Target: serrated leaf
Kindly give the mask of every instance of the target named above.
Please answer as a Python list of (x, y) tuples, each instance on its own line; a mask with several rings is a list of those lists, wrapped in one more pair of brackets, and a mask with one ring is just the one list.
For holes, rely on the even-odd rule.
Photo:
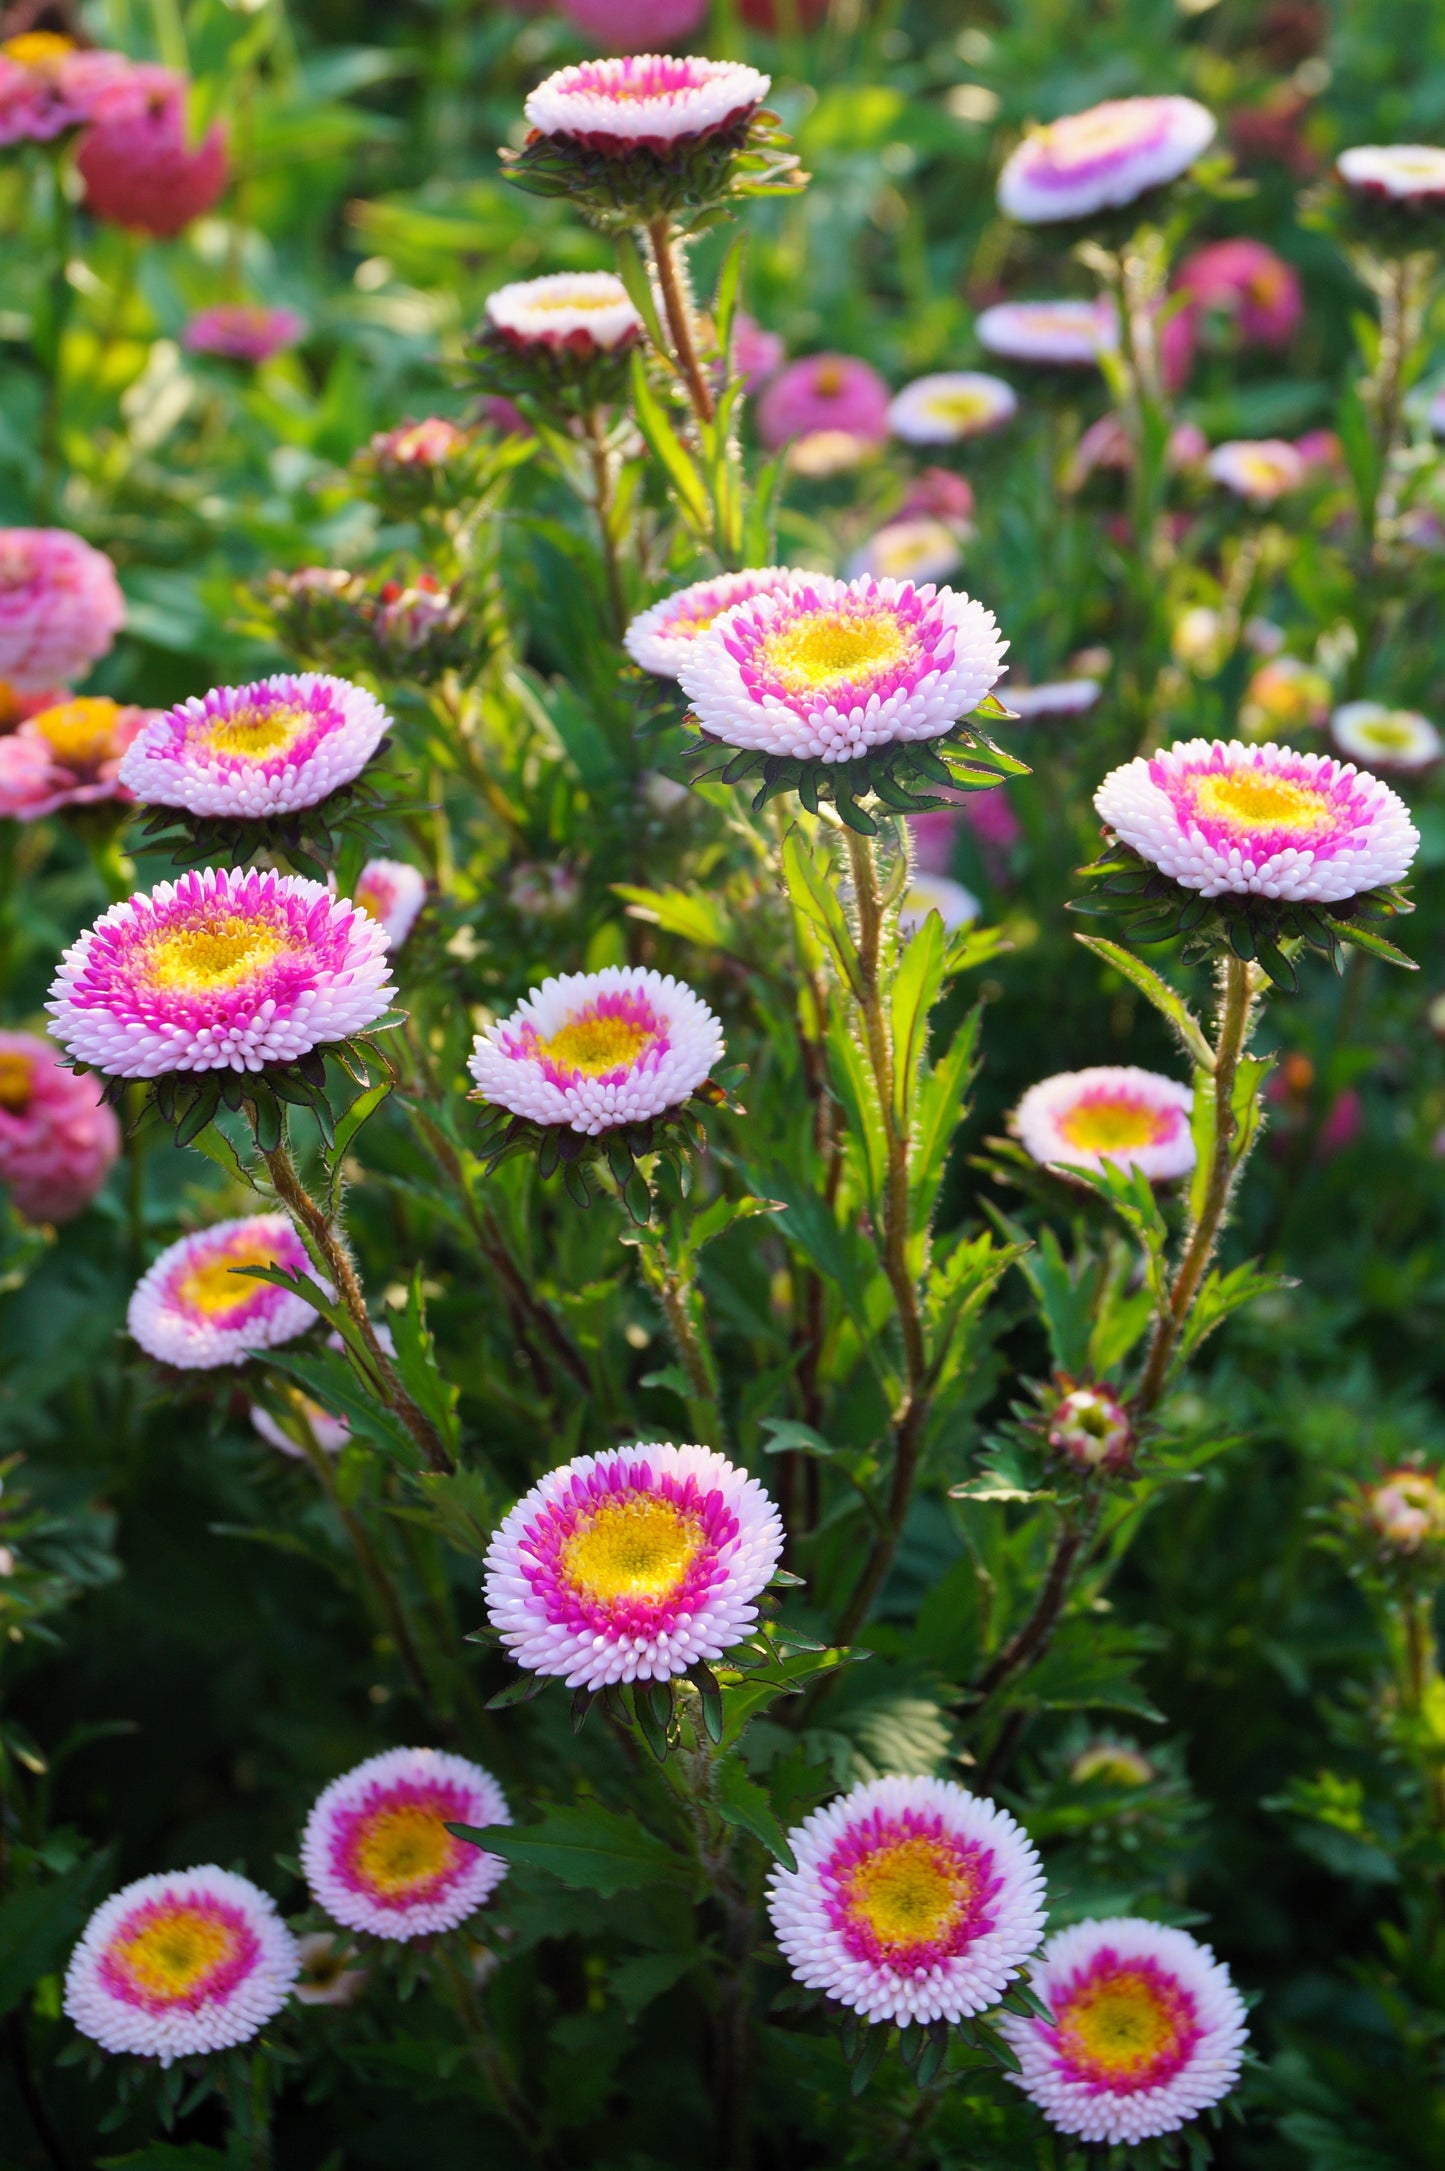
[(1198, 1070), (1212, 1073), (1215, 1062), (1214, 1052), (1202, 1028), (1180, 996), (1153, 969), (1122, 946), (1101, 938), (1077, 932), (1074, 939), (1120, 973), (1135, 986), (1172, 1026)]
[(596, 1803), (550, 1806), (540, 1821), (526, 1826), (448, 1827), (517, 1867), (543, 1870), (571, 1888), (594, 1891), (605, 1897), (659, 1883), (688, 1886), (696, 1876), (691, 1864), (640, 1823), (635, 1815), (621, 1816)]
[(714, 1800), (719, 1813), (727, 1823), (750, 1833), (789, 1871), (797, 1870), (796, 1859), (764, 1789), (748, 1774), (739, 1757), (733, 1755), (722, 1758), (714, 1767)]

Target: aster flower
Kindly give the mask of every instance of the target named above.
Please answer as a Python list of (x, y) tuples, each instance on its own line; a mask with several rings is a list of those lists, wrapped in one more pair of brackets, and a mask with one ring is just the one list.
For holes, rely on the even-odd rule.
[(922, 517), (894, 521), (881, 528), (851, 555), (844, 570), (848, 580), (869, 577), (911, 581), (917, 584), (942, 581), (958, 569), (962, 559), (958, 532), (935, 518)]
[(244, 1077), (270, 1064), (290, 1065), (368, 1028), (384, 1014), (390, 995), (385, 931), (365, 913), (302, 877), (207, 868), (117, 903), (65, 952), (51, 991), (52, 1034), (74, 1058), (116, 1078), (159, 1078), (169, 1073), (228, 1070)]
[(1365, 1491), (1362, 1504), (1365, 1524), (1388, 1552), (1410, 1557), (1424, 1545), (1445, 1542), (1445, 1496), (1438, 1474), (1407, 1467), (1392, 1472)]
[(788, 567), (749, 568), (696, 582), (660, 600), (631, 620), (624, 637), (624, 645), (636, 664), (657, 675), (674, 679), (696, 640), (713, 626), (721, 614), (740, 601), (788, 590), (802, 577)]
[(1445, 206), (1445, 149), (1428, 145), (1355, 146), (1339, 154), (1335, 169), (1346, 186), (1359, 195), (1436, 212)]
[[(75, 697), (35, 712), (10, 739), (0, 739), (0, 811), (31, 821), (65, 808), (132, 798), (119, 777), (125, 753), (156, 712), (121, 705), (105, 697)], [(37, 750), (47, 766), (37, 775), (28, 757)]]
[(757, 429), (766, 448), (776, 450), (793, 440), (825, 433), (838, 433), (865, 446), (883, 442), (888, 435), (889, 391), (885, 381), (869, 364), (855, 357), (829, 352), (806, 357), (782, 370), (766, 388), (757, 407)]
[(1316, 666), (1290, 655), (1274, 655), (1254, 673), (1246, 687), (1239, 723), (1246, 738), (1256, 740), (1301, 729), (1317, 728), (1328, 721), (1333, 690), (1328, 674)]
[(1102, 1785), (1112, 1788), (1137, 1788), (1149, 1785), (1158, 1777), (1156, 1766), (1130, 1741), (1108, 1738), (1091, 1743), (1074, 1757), (1068, 1768), (1069, 1782), (1078, 1787)]
[(370, 1969), (358, 1963), (345, 1940), (330, 1932), (312, 1932), (296, 1940), (300, 1973), (292, 1994), (298, 2004), (320, 2006), (346, 2006), (355, 2002), (364, 1992), (370, 1979)]
[(975, 496), (967, 478), (941, 466), (929, 465), (919, 470), (908, 485), (897, 516), (901, 520), (924, 517), (937, 520), (955, 529), (962, 527), (971, 521), (975, 510)]
[(1428, 718), (1414, 711), (1368, 700), (1348, 703), (1336, 709), (1329, 722), (1334, 742), (1348, 758), (1372, 761), (1379, 766), (1407, 772), (1427, 768), (1439, 759), (1442, 752), (1442, 734)]
[(560, 0), (561, 12), (579, 28), (604, 45), (624, 52), (643, 44), (670, 44), (696, 30), (706, 17), (708, 0)]
[(487, 1547), (485, 1588), (488, 1616), (515, 1662), (537, 1674), (563, 1677), (569, 1687), (596, 1691), (610, 1684), (669, 1680), (699, 1662), (716, 1661), (753, 1629), (758, 1600), (782, 1554), (783, 1531), (778, 1511), (757, 1481), (705, 1446), (649, 1444), (578, 1457), (547, 1474), (508, 1514)]
[(24, 1033), (0, 1031), (0, 1176), (19, 1215), (30, 1223), (62, 1223), (77, 1217), (97, 1194), (120, 1153), (120, 1129), (113, 1111), (103, 1104), (95, 1080), (64, 1069), (49, 1043)]
[(217, 123), (195, 146), (189, 141), (186, 112), (188, 85), (185, 78), (164, 67), (142, 63), (102, 88), (92, 104), (91, 121), (77, 156), (77, 169), (85, 187), (87, 208), (98, 218), (157, 237), (171, 237), (214, 206), (228, 182), (225, 129)]
[(313, 1274), (311, 1263), (287, 1215), (277, 1212), (222, 1221), (179, 1240), (163, 1251), (132, 1291), (126, 1323), (132, 1338), (155, 1360), (181, 1370), (210, 1370), (244, 1363), (253, 1353), (291, 1341), (316, 1323), (317, 1314), (304, 1297), (271, 1283), (247, 1277), (245, 1268), (274, 1265), (295, 1273)]
[(296, 1942), (268, 1896), (246, 1878), (212, 1865), (144, 1877), (112, 1895), (93, 1915), (71, 1957), (65, 1979), (64, 2008), (78, 2029), (109, 2052), (157, 2058), (160, 2065), (249, 2042), (283, 2006), (299, 1972)]
[(1043, 1875), (1035, 1847), (1009, 1813), (953, 1783), (926, 1777), (885, 1777), (857, 1787), (814, 1813), (788, 1835), (798, 1868), (772, 1871), (768, 1904), (777, 1941), (795, 1977), (876, 2023), (958, 2022), (993, 2006), (1036, 1948), (1043, 1928)]
[(1211, 143), (1217, 130), (1213, 116), (1193, 99), (1177, 96), (1114, 99), (1029, 132), (1010, 155), (998, 180), (998, 203), (1006, 214), (1027, 225), (1077, 220), (1134, 203), (1139, 197), (1181, 176)]
[(1016, 717), (1023, 720), (1084, 714), (1096, 704), (1103, 690), (1100, 681), (1085, 676), (1025, 686), (1004, 685), (1001, 696)]
[(930, 913), (938, 913), (948, 934), (970, 924), (979, 917), (981, 908), (978, 899), (960, 883), (942, 874), (919, 869), (913, 872), (899, 908), (897, 925), (901, 936), (917, 931)]
[(1185, 1174), (1194, 1166), (1196, 1154), (1189, 1122), (1194, 1098), (1191, 1087), (1135, 1066), (1098, 1066), (1054, 1075), (1027, 1090), (1010, 1122), (1026, 1151), (1039, 1164), (1054, 1168), (1080, 1167), (1097, 1174), (1108, 1164), (1126, 1170), (1137, 1168), (1152, 1181), (1165, 1181)]
[(1126, 1409), (1110, 1388), (1100, 1385), (1068, 1386), (1046, 1414), (1046, 1434), (1049, 1447), (1085, 1471), (1102, 1470), (1110, 1472), (1125, 1468), (1132, 1458), (1135, 1442), (1133, 1428)]
[(825, 428), (811, 431), (789, 442), (786, 449), (785, 465), (788, 472), (810, 480), (824, 480), (853, 471), (875, 456), (879, 440), (840, 429)]
[(1117, 346), (1118, 332), (1115, 312), (1108, 302), (1065, 299), (1001, 303), (983, 310), (975, 321), (976, 337), (987, 352), (1009, 360), (1049, 367), (1082, 367), (1096, 364), (1101, 351)]
[(108, 652), (125, 617), (125, 607), (110, 559), (65, 529), (0, 528), (0, 676), (21, 694), (67, 683), (84, 675), (92, 663)]
[(154, 717), (134, 742), (121, 765), (121, 781), (144, 804), (245, 824), (315, 807), (355, 781), (382, 741), (391, 720), (379, 701), (363, 688), (335, 676), (284, 674), (237, 687), (220, 687)]
[(1269, 504), (1301, 485), (1306, 478), (1306, 464), (1293, 442), (1277, 439), (1253, 441), (1232, 441), (1220, 445), (1210, 452), (1205, 462), (1206, 473), (1236, 495), (1256, 504)]
[(540, 135), (576, 142), (612, 155), (622, 155), (639, 146), (658, 151), (734, 128), (751, 117), (767, 94), (770, 79), (748, 66), (722, 61), (642, 55), (575, 65), (547, 77), (528, 97), (523, 108), (528, 122)]
[(134, 65), (117, 52), (82, 49), (64, 34), (43, 30), (25, 32), (0, 43), (0, 150), (25, 142), (49, 142), (90, 122), (102, 91), (126, 78)]
[(1053, 2019), (1005, 2015), (999, 2024), (1023, 2066), (1014, 2080), (1057, 2130), (1092, 2142), (1133, 2143), (1176, 2131), (1227, 2095), (1238, 2078), (1247, 2031), (1244, 2005), (1222, 1962), (1186, 1932), (1135, 1917), (1079, 1922), (1050, 1939), (1029, 1970), (1031, 1987)]
[(909, 443), (926, 445), (956, 443), (999, 427), (1015, 414), (1019, 403), (1013, 388), (1001, 379), (981, 372), (963, 371), (930, 374), (912, 382), (893, 398), (886, 413), (891, 434)]
[(1224, 314), (1233, 321), (1243, 344), (1276, 348), (1288, 345), (1303, 317), (1303, 299), (1298, 275), (1292, 266), (1262, 242), (1242, 237), (1208, 244), (1190, 254), (1179, 266), (1174, 282), (1176, 290), (1186, 293), (1199, 308)]
[(502, 1826), (512, 1822), (503, 1791), (485, 1769), (447, 1752), (424, 1748), (399, 1748), (376, 1754), (329, 1784), (312, 1806), (301, 1842), (301, 1864), (314, 1901), (342, 1927), (396, 1942), (452, 1930), (482, 1906), (507, 1871), (502, 1858), (454, 1835), (447, 1825)]
[(426, 899), (426, 879), (419, 869), (407, 863), (385, 858), (376, 858), (366, 863), (356, 883), (354, 903), (382, 925), (394, 952), (402, 947), (412, 931)]
[(642, 321), (619, 277), (607, 272), (564, 272), (504, 286), (488, 296), (485, 306), (486, 321), (504, 340), (517, 347), (571, 348), (582, 354), (631, 347), (642, 337)]
[(429, 468), (445, 464), (468, 449), (472, 442), (472, 432), (447, 418), (432, 415), (419, 421), (408, 421), (372, 436), (367, 449), (370, 463), (378, 469), (398, 469)]
[(257, 366), (298, 343), (307, 330), (305, 320), (295, 311), (252, 303), (220, 303), (200, 311), (187, 322), (181, 342), (190, 353), (212, 355)]

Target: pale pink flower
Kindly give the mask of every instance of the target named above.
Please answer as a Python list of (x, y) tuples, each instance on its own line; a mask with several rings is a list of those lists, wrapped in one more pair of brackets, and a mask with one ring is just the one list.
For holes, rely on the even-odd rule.
[(618, 52), (639, 52), (670, 45), (695, 31), (707, 16), (708, 0), (557, 0), (561, 13), (599, 44)]
[(63, 1067), (48, 1043), (30, 1034), (0, 1031), (0, 1180), (8, 1186), (15, 1209), (30, 1223), (65, 1222), (77, 1216), (100, 1190), (121, 1149), (120, 1129), (113, 1111), (102, 1102), (97, 1080), (90, 1074), (79, 1075)]
[(794, 439), (822, 432), (838, 432), (867, 444), (884, 442), (888, 434), (889, 387), (867, 362), (839, 353), (816, 354), (787, 366), (768, 386), (758, 405), (757, 421), (760, 438), (773, 451)]
[(127, 748), (158, 713), (121, 705), (106, 697), (76, 697), (36, 712), (11, 736), (0, 739), (0, 813), (30, 822), (65, 808), (111, 800), (130, 801), (134, 795), (120, 783), (119, 773)]
[(293, 310), (248, 303), (222, 303), (200, 311), (190, 319), (183, 333), (183, 344), (191, 353), (208, 354), (258, 365), (296, 344), (306, 332), (305, 320)]
[(1184, 259), (1173, 283), (1204, 311), (1220, 311), (1234, 320), (1243, 343), (1269, 347), (1287, 346), (1303, 316), (1303, 299), (1298, 275), (1290, 264), (1263, 243), (1245, 236), (1205, 245)]
[(47, 528), (0, 528), (0, 677), (22, 694), (82, 677), (91, 665), (109, 650), (125, 616), (125, 607), (110, 559), (68, 530)]
[(745, 312), (739, 311), (733, 320), (732, 339), (732, 370), (751, 394), (779, 371), (785, 359), (786, 349), (781, 335), (762, 326)]
[(0, 43), (0, 150), (22, 142), (48, 142), (89, 122), (101, 91), (130, 73), (132, 64), (120, 53), (79, 49), (66, 35), (48, 31), (33, 31)]

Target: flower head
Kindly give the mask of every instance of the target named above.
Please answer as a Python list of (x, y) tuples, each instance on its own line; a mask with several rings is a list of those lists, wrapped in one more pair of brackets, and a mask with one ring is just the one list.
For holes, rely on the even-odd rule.
[(73, 697), (36, 711), (15, 733), (0, 739), (0, 811), (24, 821), (35, 820), (67, 807), (131, 798), (118, 777), (125, 752), (155, 712), (123, 706), (106, 697)]
[(1088, 677), (1078, 677), (1026, 686), (1004, 685), (1000, 697), (1006, 706), (1023, 720), (1060, 716), (1077, 716), (1085, 713), (1095, 705), (1102, 692), (1101, 681)]
[(1023, 2065), (1015, 2080), (1056, 2129), (1092, 2142), (1133, 2143), (1177, 2130), (1228, 2094), (1238, 2077), (1247, 2032), (1244, 2005), (1223, 1964), (1186, 1932), (1137, 1917), (1078, 1923), (1051, 1938), (1029, 1970), (1031, 1988), (1052, 2013), (1051, 2020), (1005, 2014), (999, 2025)]
[(80, 2031), (110, 2052), (158, 2058), (160, 2065), (250, 2041), (283, 2006), (300, 1967), (296, 1942), (268, 1896), (243, 1876), (210, 1865), (144, 1877), (112, 1895), (92, 1916), (66, 1969), (64, 2009)]
[(366, 863), (356, 883), (354, 903), (383, 927), (393, 951), (399, 950), (407, 940), (425, 903), (426, 879), (419, 869), (407, 863), (378, 857)]
[(970, 924), (979, 917), (981, 908), (978, 899), (960, 883), (943, 874), (919, 869), (914, 871), (899, 908), (898, 927), (900, 934), (909, 934), (916, 931), (931, 913), (938, 913), (948, 933)]
[(707, 15), (708, 0), (560, 0), (562, 14), (598, 42), (616, 50), (633, 50), (640, 44), (671, 44), (696, 30)]
[(636, 663), (659, 676), (674, 677), (698, 638), (713, 626), (722, 613), (741, 601), (787, 591), (802, 577), (789, 568), (777, 567), (749, 568), (694, 583), (662, 599), (631, 620), (623, 644)]
[(108, 652), (125, 616), (124, 602), (109, 558), (66, 529), (0, 529), (0, 677), (21, 693), (65, 684), (84, 675), (92, 663)]
[(127, 1329), (141, 1348), (158, 1361), (183, 1370), (209, 1370), (242, 1363), (255, 1352), (288, 1342), (314, 1325), (317, 1315), (304, 1297), (246, 1274), (248, 1267), (273, 1266), (311, 1275), (311, 1262), (285, 1213), (269, 1213), (222, 1221), (175, 1242), (163, 1251), (133, 1290), (127, 1313)]
[(887, 579), (834, 580), (822, 576), (801, 580), (789, 592), (736, 605), (720, 617), (680, 667), (679, 677), (705, 734), (738, 748), (842, 762), (887, 744), (939, 738), (973, 710), (998, 679), (1005, 648), (992, 613), (962, 593)]
[(300, 1972), (292, 1994), (299, 2004), (345, 2006), (351, 2004), (365, 1991), (371, 1970), (359, 1964), (342, 1939), (329, 1932), (311, 1932), (296, 1940)]
[(1134, 760), (1109, 774), (1094, 797), (1101, 818), (1125, 844), (1184, 888), (1210, 896), (1247, 893), (1290, 901), (1337, 902), (1401, 880), (1413, 860), (1420, 839), (1402, 800), (1381, 781), (1327, 756), (1297, 752), (1270, 742), (1258, 745), (1195, 739)]
[(885, 381), (867, 362), (841, 353), (818, 353), (791, 364), (771, 380), (757, 406), (757, 427), (763, 444), (774, 451), (794, 439), (836, 432), (865, 446), (880, 443), (888, 436), (890, 395)]
[(1205, 311), (1219, 311), (1233, 320), (1244, 343), (1270, 347), (1287, 346), (1303, 317), (1303, 299), (1298, 275), (1292, 266), (1262, 242), (1242, 237), (1204, 245), (1182, 261), (1175, 278), (1175, 286)]
[(1044, 1924), (1042, 1870), (1034, 1847), (1011, 1815), (954, 1783), (921, 1777), (884, 1777), (858, 1787), (816, 1812), (788, 1835), (798, 1868), (773, 1870), (768, 1904), (777, 1940), (795, 1978), (876, 2022), (960, 2021), (993, 2005), (1037, 1946)]
[(1037, 224), (1085, 218), (1107, 209), (1121, 207), (1184, 173), (1215, 138), (1216, 123), (1205, 107), (1184, 96), (1157, 96), (1108, 101), (1030, 132), (1009, 156), (1000, 175), (997, 198), (1003, 212), (1025, 224)]
[(1101, 351), (1117, 345), (1118, 333), (1115, 312), (1106, 302), (1065, 299), (995, 304), (981, 312), (974, 324), (979, 343), (990, 353), (1006, 359), (1047, 366), (1078, 367), (1096, 364)]
[(603, 153), (623, 154), (640, 146), (658, 152), (735, 127), (750, 119), (766, 97), (770, 79), (747, 65), (694, 57), (671, 57), (652, 54), (589, 61), (563, 69), (546, 78), (526, 99), (524, 110), (529, 125), (541, 135), (571, 140)]
[(1083, 1469), (1113, 1471), (1127, 1466), (1134, 1452), (1134, 1431), (1127, 1412), (1113, 1391), (1106, 1386), (1081, 1385), (1067, 1388), (1047, 1412), (1047, 1439), (1049, 1447)]
[(1286, 440), (1268, 439), (1255, 441), (1231, 441), (1217, 446), (1205, 460), (1206, 474), (1238, 495), (1255, 504), (1268, 504), (1300, 486), (1306, 478), (1306, 463), (1294, 444)]
[(1153, 1182), (1181, 1176), (1194, 1166), (1196, 1155), (1190, 1125), (1192, 1088), (1135, 1066), (1098, 1066), (1054, 1075), (1027, 1090), (1011, 1121), (1025, 1150), (1041, 1165), (1052, 1167), (1078, 1166), (1098, 1174), (1107, 1163), (1125, 1170), (1138, 1168)]
[(33, 1223), (64, 1222), (77, 1216), (100, 1190), (120, 1151), (120, 1129), (113, 1111), (102, 1103), (95, 1079), (64, 1069), (49, 1043), (24, 1033), (0, 1031), (0, 1175), (21, 1218)]
[(193, 815), (252, 821), (317, 805), (358, 776), (388, 730), (388, 714), (372, 693), (343, 679), (316, 674), (282, 675), (242, 686), (218, 688), (153, 717), (131, 747), (121, 767), (121, 781), (145, 804), (180, 808)]
[(213, 207), (228, 179), (225, 129), (218, 124), (195, 146), (188, 139), (186, 112), (188, 85), (185, 78), (164, 67), (142, 63), (102, 88), (93, 102), (91, 122), (77, 155), (77, 169), (85, 185), (87, 208), (99, 218), (158, 237), (170, 237)]
[(21, 142), (49, 142), (91, 120), (101, 93), (130, 74), (133, 66), (121, 53), (82, 49), (62, 33), (41, 30), (22, 33), (0, 43), (0, 150)]
[(187, 322), (182, 341), (188, 351), (258, 365), (298, 343), (307, 329), (305, 321), (296, 311), (251, 303), (221, 303), (200, 311)]
[(749, 1632), (757, 1619), (756, 1600), (771, 1578), (781, 1553), (783, 1533), (778, 1511), (757, 1481), (707, 1447), (648, 1444), (575, 1459), (548, 1473), (508, 1514), (488, 1546), (484, 1587), (489, 1618), (516, 1663), (538, 1674), (564, 1677), (568, 1686), (596, 1690), (608, 1684), (670, 1679), (699, 1661), (715, 1661)]
[(1445, 150), (1433, 145), (1356, 146), (1339, 154), (1335, 170), (1350, 189), (1360, 195), (1406, 205), (1437, 209), (1445, 204)]
[(206, 868), (114, 905), (65, 952), (51, 990), (52, 1034), (75, 1058), (115, 1077), (157, 1077), (172, 1072), (257, 1071), (362, 1032), (384, 1014), (391, 994), (385, 932), (368, 914), (304, 877)]
[(1249, 680), (1240, 713), (1240, 726), (1247, 739), (1256, 740), (1323, 725), (1329, 717), (1333, 689), (1328, 674), (1315, 665), (1291, 655), (1275, 655), (1259, 667)]
[(367, 449), (368, 458), (377, 469), (406, 471), (444, 466), (472, 446), (474, 433), (445, 417), (431, 416), (418, 421), (408, 421), (372, 436)]
[(934, 518), (918, 517), (890, 522), (859, 547), (847, 561), (846, 576), (851, 579), (867, 577), (907, 580), (917, 584), (944, 580), (959, 568), (962, 557), (957, 530)]
[(619, 277), (607, 272), (561, 273), (506, 285), (489, 295), (484, 310), (489, 327), (512, 345), (569, 349), (582, 354), (633, 346), (642, 336), (642, 321)]
[(1423, 1544), (1445, 1542), (1445, 1494), (1438, 1474), (1414, 1468), (1403, 1468), (1390, 1473), (1366, 1491), (1363, 1503), (1365, 1522), (1389, 1551), (1405, 1555), (1417, 1553)]
[(1013, 388), (1002, 379), (977, 371), (934, 373), (911, 382), (890, 401), (887, 417), (892, 434), (908, 443), (926, 445), (956, 443), (999, 427), (1015, 414), (1019, 402)]
[(1426, 768), (1438, 760), (1445, 746), (1438, 728), (1428, 719), (1417, 712), (1373, 701), (1356, 701), (1337, 708), (1330, 719), (1331, 734), (1343, 754), (1354, 759), (1366, 759), (1383, 768), (1410, 771)]
[(303, 1870), (315, 1902), (344, 1928), (396, 1941), (452, 1930), (485, 1902), (507, 1871), (502, 1858), (456, 1836), (446, 1828), (453, 1822), (475, 1827), (508, 1825), (512, 1820), (502, 1789), (486, 1770), (451, 1753), (423, 1748), (398, 1748), (375, 1755), (330, 1783), (318, 1798), (307, 1820), (300, 1851)]
[(506, 1019), (478, 1034), (469, 1067), (485, 1101), (543, 1126), (562, 1126), (590, 1135), (641, 1122), (682, 1105), (705, 1080), (723, 1052), (722, 1028), (708, 1006), (685, 984), (655, 971), (613, 966), (594, 973), (549, 977)]

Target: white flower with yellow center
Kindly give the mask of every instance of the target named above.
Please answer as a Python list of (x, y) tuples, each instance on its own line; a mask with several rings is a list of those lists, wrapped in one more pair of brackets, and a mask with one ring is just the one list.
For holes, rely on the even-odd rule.
[(1427, 768), (1442, 756), (1442, 737), (1435, 724), (1417, 712), (1366, 700), (1344, 704), (1331, 715), (1330, 730), (1336, 744), (1348, 757), (1383, 767), (1409, 771)]
[(1000, 378), (983, 373), (965, 371), (927, 375), (912, 382), (894, 397), (888, 409), (888, 425), (893, 435), (908, 443), (924, 445), (957, 443), (1001, 426), (1017, 412), (1018, 400), (1013, 388)]
[(1295, 446), (1287, 440), (1229, 441), (1211, 450), (1205, 462), (1206, 474), (1236, 495), (1256, 504), (1270, 503), (1300, 486), (1307, 478), (1307, 464)]
[(1433, 198), (1445, 199), (1445, 149), (1431, 145), (1411, 144), (1404, 145), (1351, 147), (1339, 155), (1335, 169), (1349, 187), (1359, 193), (1400, 202)]
[(1041, 365), (1079, 367), (1097, 364), (1100, 353), (1118, 346), (1117, 317), (1111, 305), (1105, 302), (1062, 299), (994, 304), (980, 313), (973, 328), (985, 351), (1005, 359)]
[(803, 577), (790, 568), (773, 566), (765, 568), (748, 568), (694, 583), (667, 596), (633, 618), (624, 635), (624, 645), (635, 663), (656, 675), (674, 678), (692, 646), (731, 606), (758, 596), (784, 592)]
[(274, 1266), (312, 1276), (312, 1265), (286, 1213), (269, 1213), (221, 1221), (177, 1241), (164, 1250), (134, 1288), (128, 1307), (127, 1329), (139, 1346), (159, 1362), (184, 1370), (206, 1370), (243, 1363), (253, 1353), (288, 1342), (315, 1324), (318, 1315), (304, 1297), (247, 1273), (249, 1268)]
[(956, 571), (963, 560), (958, 530), (933, 517), (922, 516), (889, 523), (867, 540), (847, 561), (846, 576), (850, 579), (869, 577), (922, 582), (940, 582)]
[(642, 320), (617, 275), (603, 272), (553, 274), (507, 285), (491, 293), (485, 304), (485, 318), (492, 329), (512, 344), (523, 347), (539, 345), (584, 353), (596, 349), (610, 351), (638, 340), (643, 332)]
[(919, 869), (913, 872), (898, 912), (898, 928), (901, 936), (916, 932), (932, 912), (939, 915), (947, 932), (952, 932), (971, 923), (979, 917), (980, 902), (965, 886), (946, 876)]

